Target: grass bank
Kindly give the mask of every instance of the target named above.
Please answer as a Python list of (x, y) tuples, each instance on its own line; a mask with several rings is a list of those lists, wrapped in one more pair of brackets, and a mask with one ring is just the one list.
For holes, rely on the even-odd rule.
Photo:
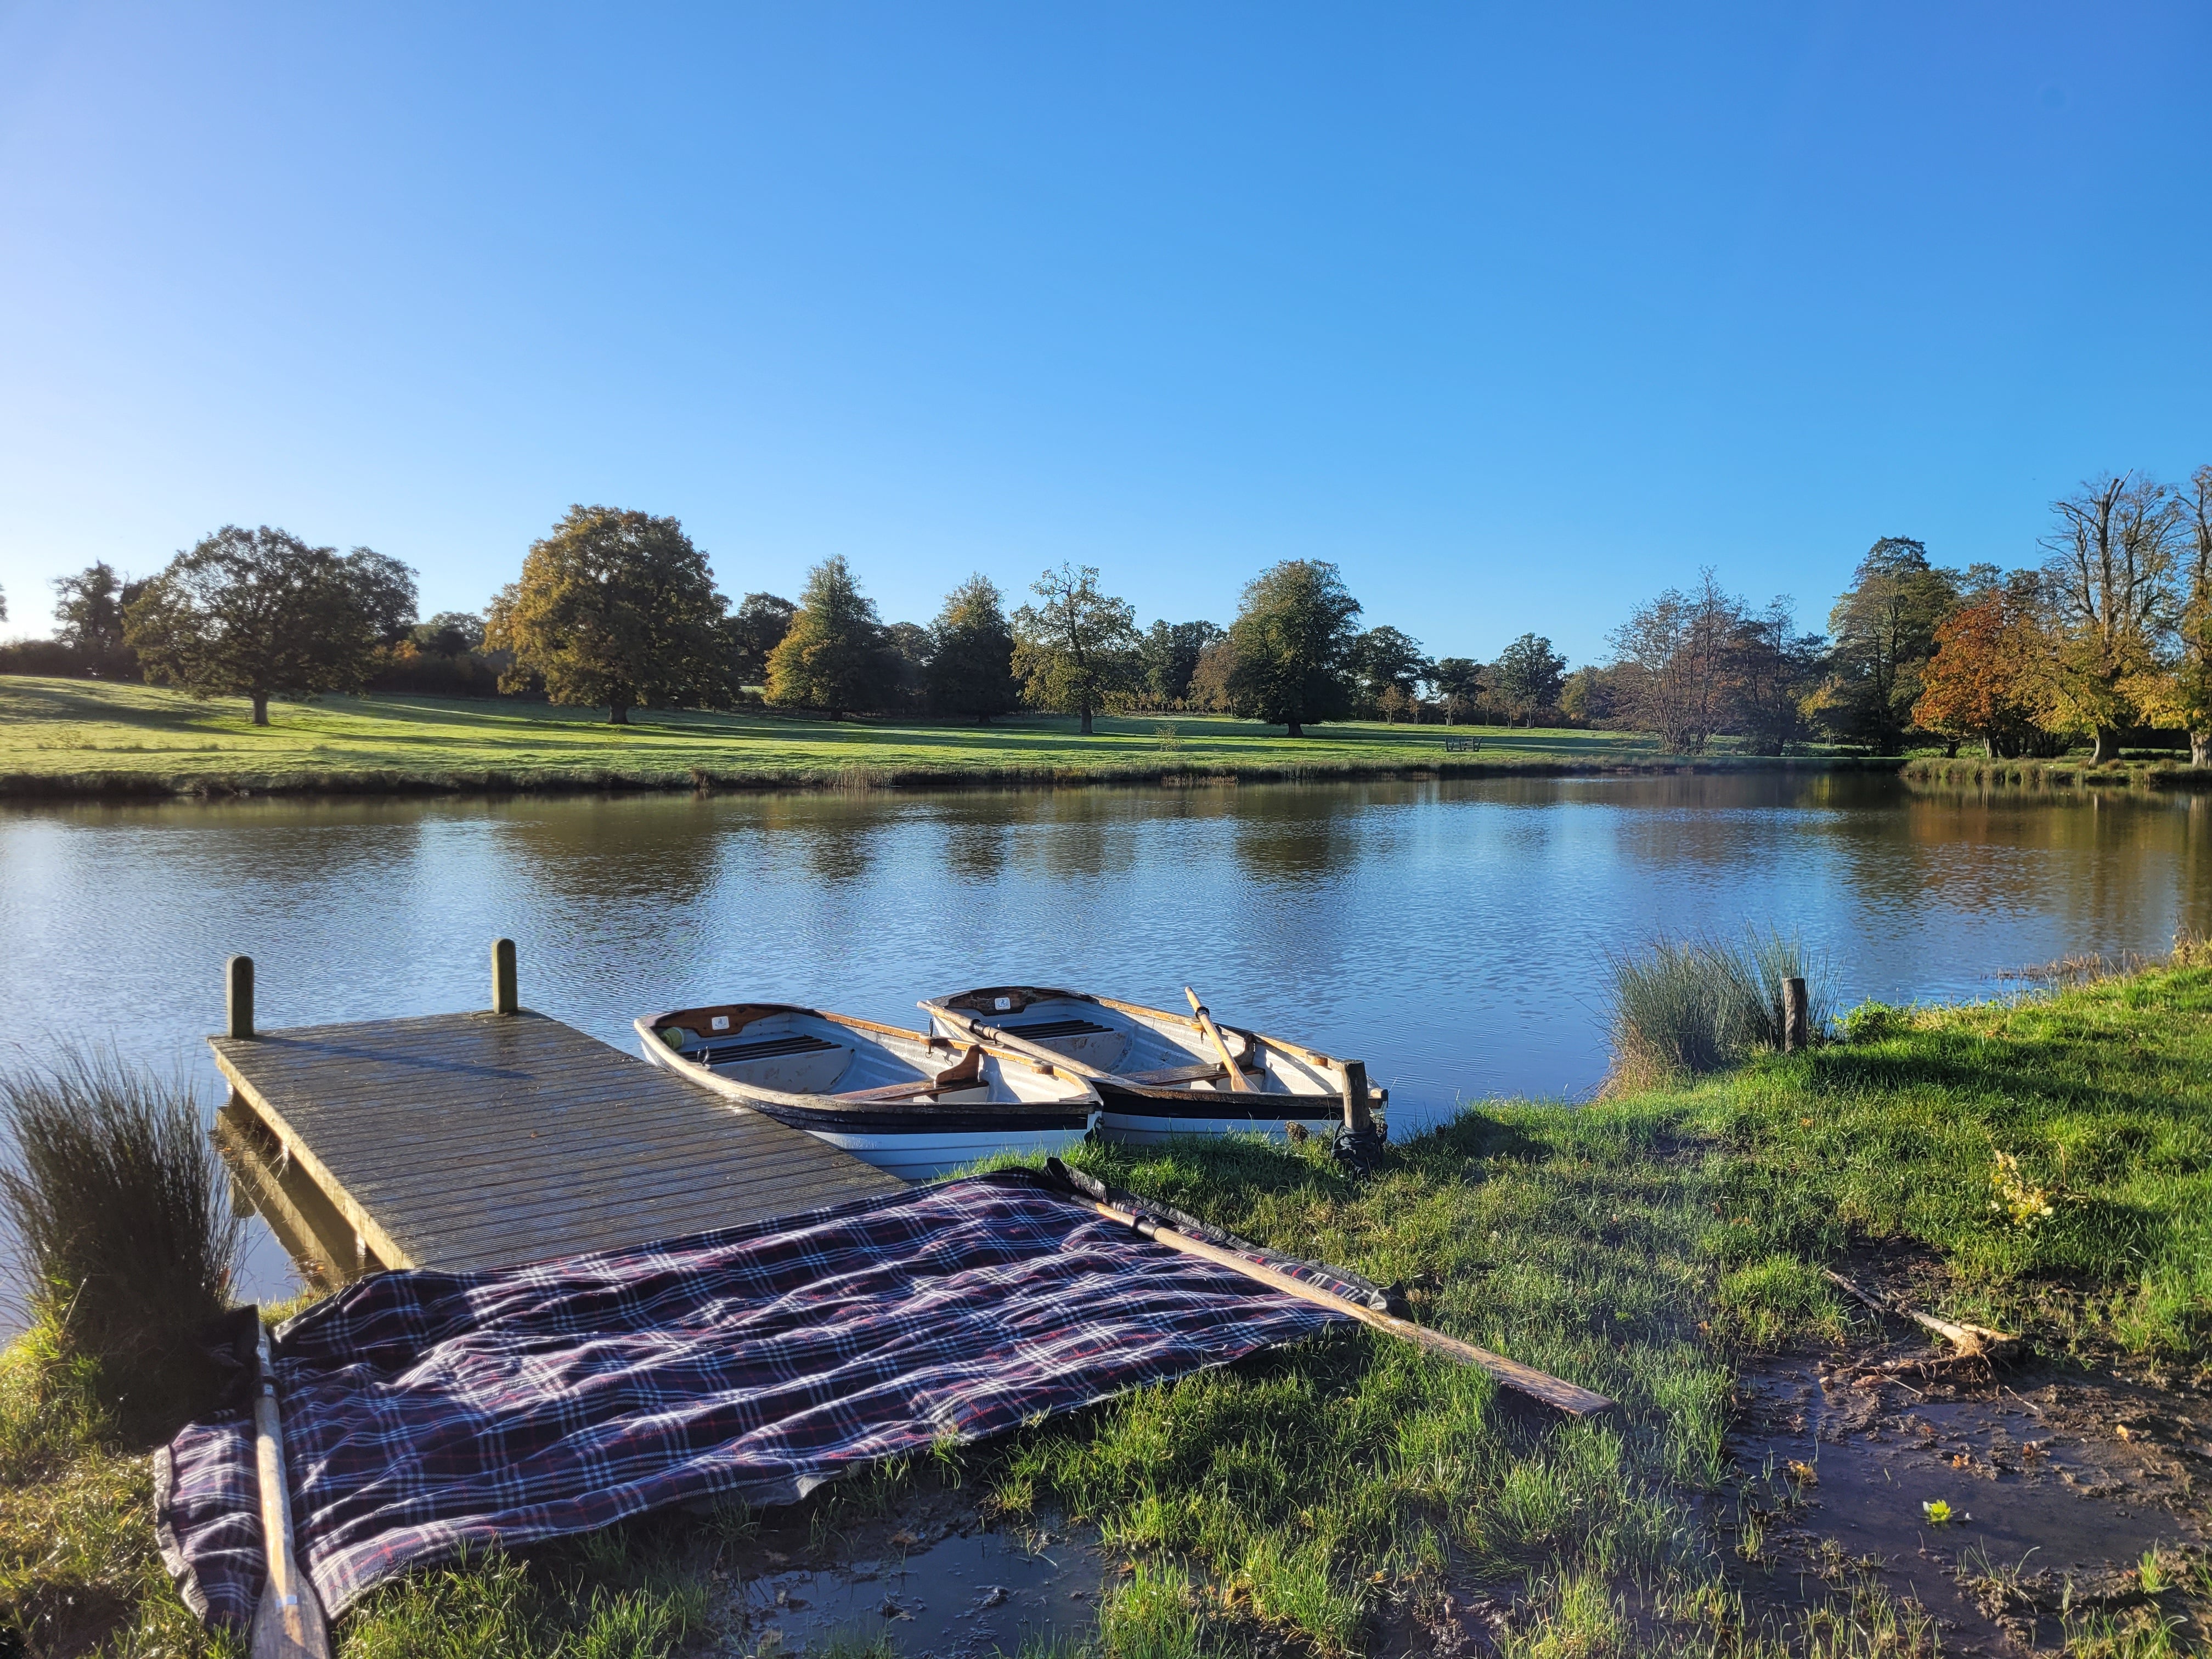
[[(643, 712), (619, 727), (593, 712), (519, 702), (434, 699), (394, 695), (273, 704), (270, 726), (253, 727), (243, 700), (198, 701), (164, 687), (0, 676), (0, 798), (289, 793), (397, 793), (1053, 784), (1212, 779), (1297, 780), (1423, 772), (1457, 775), (1592, 774), (1620, 769), (1858, 764), (1814, 757), (1784, 763), (1718, 755), (1691, 762), (1665, 756), (1637, 734), (1349, 723), (1316, 726), (1307, 738), (1222, 716), (1099, 719), (1096, 736), (1079, 736), (1072, 719), (1020, 715), (988, 726), (930, 722), (838, 722), (750, 713)], [(1446, 736), (1480, 738), (1478, 752), (1447, 752)]]
[(1907, 760), (1899, 769), (1908, 781), (1924, 785), (1963, 786), (2069, 792), (2100, 789), (2212, 790), (2212, 772), (2170, 758), (2124, 758), (2094, 765), (2084, 755), (2050, 760), (2000, 760), (1921, 755)]
[[(1763, 1613), (1736, 1589), (1737, 1547), (1718, 1527), (1747, 1490), (1726, 1443), (1738, 1370), (1767, 1350), (1864, 1342), (1869, 1332), (1817, 1271), (1829, 1263), (1910, 1284), (1922, 1305), (2026, 1334), (2057, 1364), (2212, 1374), (2212, 970), (2184, 963), (2061, 991), (2045, 1001), (1855, 1012), (1847, 1041), (1575, 1109), (1489, 1103), (1390, 1152), (1378, 1176), (1354, 1183), (1313, 1147), (1091, 1153), (1093, 1169), (1272, 1243), (1406, 1283), (1419, 1318), (1618, 1398), (1618, 1420), (1563, 1425), (1519, 1409), (1489, 1382), (1358, 1328), (1227, 1371), (1196, 1376), (812, 1499), (812, 1532), (827, 1538), (853, 1506), (892, 1505), (923, 1481), (948, 1481), (997, 1522), (1079, 1516), (1128, 1567), (1099, 1610), (1094, 1645), (1113, 1659), (1427, 1650), (1460, 1608), (1494, 1611), (1468, 1650), (1522, 1656), (1934, 1652), (1927, 1622), (1848, 1572), (1799, 1611)], [(382, 1590), (341, 1628), (345, 1654), (754, 1651), (730, 1589), (763, 1571), (743, 1516), (662, 1518), (540, 1553), (426, 1576)], [(205, 1650), (150, 1576), (143, 1460), (88, 1427), (82, 1387), (49, 1353), (19, 1344), (0, 1381), (0, 1601), (21, 1620), (73, 1595), (107, 1608), (114, 1652)], [(2207, 1605), (2212, 1577), (2185, 1563), (2124, 1647), (2084, 1622), (2069, 1627), (2082, 1654), (2180, 1651), (2173, 1625)]]

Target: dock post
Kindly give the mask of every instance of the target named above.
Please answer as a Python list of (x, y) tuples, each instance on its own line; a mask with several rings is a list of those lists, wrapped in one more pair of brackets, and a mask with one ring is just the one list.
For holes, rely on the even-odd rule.
[(495, 939), (492, 945), (492, 1012), (510, 1015), (519, 1012), (516, 945), (511, 939)]
[(1372, 1121), (1370, 1108), (1370, 1092), (1365, 1063), (1362, 1060), (1348, 1060), (1342, 1063), (1344, 1121), (1346, 1128), (1357, 1136), (1371, 1133)]
[(254, 1036), (254, 963), (248, 955), (234, 955), (228, 958), (226, 967), (227, 1037), (235, 1039), (252, 1040)]
[(1809, 1024), (1806, 981), (1801, 977), (1789, 977), (1783, 981), (1783, 1048), (1785, 1053), (1799, 1051), (1809, 1047)]

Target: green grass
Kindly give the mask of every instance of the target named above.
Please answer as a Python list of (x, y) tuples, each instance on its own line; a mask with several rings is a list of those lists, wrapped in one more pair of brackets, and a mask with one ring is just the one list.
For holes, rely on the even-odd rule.
[[(1834, 1345), (1864, 1329), (1815, 1271), (1869, 1243), (1919, 1265), (1918, 1297), (1934, 1310), (2022, 1332), (2049, 1354), (2203, 1371), (2212, 1344), (2212, 969), (2184, 963), (2017, 1005), (1862, 1012), (1846, 1024), (1857, 1038), (1589, 1106), (1487, 1105), (1391, 1152), (1378, 1176), (1355, 1184), (1319, 1150), (1248, 1146), (1085, 1154), (1092, 1169), (1259, 1238), (1405, 1283), (1421, 1320), (1614, 1396), (1625, 1409), (1611, 1422), (1564, 1424), (1516, 1405), (1488, 1380), (1359, 1328), (816, 1495), (817, 1526), (834, 1530), (845, 1505), (877, 1512), (934, 1472), (1006, 1519), (1079, 1515), (1132, 1566), (1102, 1609), (1093, 1644), (1104, 1659), (1361, 1651), (1393, 1611), (1474, 1583), (1516, 1607), (1503, 1650), (1512, 1656), (1929, 1652), (1926, 1621), (1857, 1583), (1810, 1613), (1767, 1619), (1728, 1590), (1710, 1517), (1739, 1501), (1723, 1443), (1735, 1370), (1747, 1354), (1786, 1344)], [(554, 1549), (418, 1576), (383, 1589), (340, 1631), (345, 1654), (460, 1651), (439, 1630), (472, 1631), (477, 1652), (659, 1654), (717, 1640), (698, 1592), (746, 1526), (679, 1516)], [(19, 1609), (55, 1593), (41, 1562), (47, 1534), (103, 1536), (125, 1563), (145, 1559), (143, 1484), (70, 1409), (37, 1426), (71, 1384), (19, 1348), (9, 1376), (51, 1377), (46, 1395), (1, 1390), (0, 1594)], [(174, 1604), (132, 1566), (127, 1619), (163, 1633), (179, 1628)], [(2017, 1225), (1991, 1179), (2002, 1152), (2051, 1212)]]
[[(1079, 782), (1185, 776), (1320, 777), (1419, 769), (1471, 775), (1502, 771), (1585, 771), (1673, 762), (1635, 733), (1461, 727), (1482, 738), (1480, 753), (1446, 755), (1443, 727), (1356, 722), (1315, 726), (1302, 740), (1249, 722), (1201, 714), (1098, 720), (1096, 736), (1079, 736), (1073, 720), (1024, 714), (987, 726), (943, 722), (836, 722), (750, 714), (636, 711), (629, 727), (611, 726), (600, 712), (515, 702), (444, 700), (393, 694), (272, 705), (270, 726), (252, 727), (242, 699), (198, 701), (167, 688), (64, 679), (0, 676), (0, 795), (198, 792), (823, 786), (945, 782)], [(1774, 764), (1717, 757), (1698, 765)]]

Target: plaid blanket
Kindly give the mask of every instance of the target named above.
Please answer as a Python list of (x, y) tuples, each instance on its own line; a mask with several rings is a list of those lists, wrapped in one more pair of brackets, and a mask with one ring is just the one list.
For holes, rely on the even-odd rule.
[[(286, 1457), (300, 1556), (331, 1614), (394, 1572), (496, 1541), (510, 1546), (599, 1528), (650, 1509), (716, 1494), (760, 1504), (791, 1502), (841, 1474), (945, 1439), (972, 1440), (1311, 1334), (1340, 1316), (1102, 1221), (1029, 1170), (964, 1178), (708, 1235), (472, 1274), (392, 1272), (362, 1279), (286, 1324), (276, 1343)], [(187, 1601), (210, 1623), (245, 1631), (265, 1578), (250, 1421), (237, 1413), (186, 1426), (156, 1458), (156, 1511), (164, 1556)], [(1300, 1262), (1297, 1273), (1367, 1300), (1372, 1285)]]

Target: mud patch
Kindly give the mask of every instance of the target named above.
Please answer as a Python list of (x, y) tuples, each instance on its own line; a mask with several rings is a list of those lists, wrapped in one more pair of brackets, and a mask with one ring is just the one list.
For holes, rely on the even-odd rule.
[(2212, 1575), (2207, 1575), (2206, 1487), (2212, 1483), (2212, 1398), (2186, 1384), (2100, 1372), (1939, 1364), (1883, 1372), (1878, 1355), (1852, 1360), (1782, 1359), (1747, 1372), (1738, 1383), (1739, 1423), (1732, 1445), (1741, 1480), (1737, 1513), (1718, 1522), (1747, 1602), (1783, 1614), (1816, 1604), (1853, 1579), (1869, 1575), (1893, 1596), (1917, 1601), (1935, 1618), (1946, 1652), (1998, 1654), (2057, 1643), (2094, 1624), (2169, 1623), (2188, 1641), (2212, 1637)]
[(864, 1520), (842, 1516), (833, 1528), (796, 1515), (764, 1528), (735, 1552), (714, 1623), (726, 1633), (722, 1650), (760, 1656), (890, 1651), (910, 1659), (937, 1659), (1073, 1649), (1090, 1641), (1100, 1602), (1116, 1570), (1088, 1529), (1051, 1525), (993, 1529), (983, 1525), (972, 1510), (939, 1492), (900, 1504), (896, 1515)]

